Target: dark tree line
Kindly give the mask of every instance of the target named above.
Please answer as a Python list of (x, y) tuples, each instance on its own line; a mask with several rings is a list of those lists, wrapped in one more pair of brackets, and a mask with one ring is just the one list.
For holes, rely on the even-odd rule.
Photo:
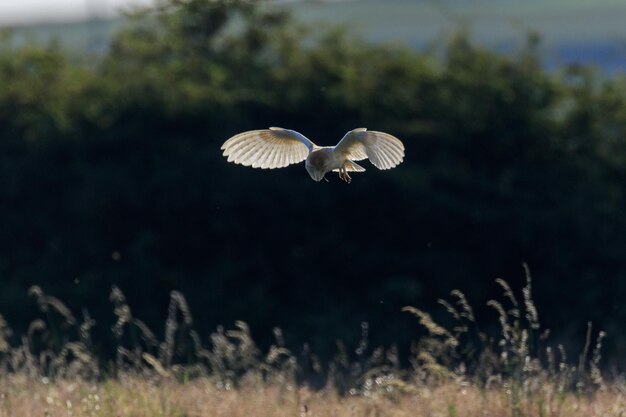
[[(566, 68), (556, 73), (546, 73), (529, 43), (512, 56), (487, 51), (459, 35), (429, 53), (366, 43), (339, 30), (302, 27), (281, 10), (247, 2), (168, 1), (155, 10), (132, 14), (103, 57), (71, 57), (58, 46), (14, 45), (8, 37), (0, 45), (0, 311), (16, 329), (24, 328), (35, 313), (26, 292), (35, 283), (77, 311), (86, 308), (96, 320), (99, 348), (106, 353), (113, 318), (108, 297), (112, 284), (120, 287), (137, 315), (157, 330), (162, 325), (171, 289), (186, 295), (198, 329), (206, 335), (218, 325), (244, 319), (262, 343), (270, 338), (272, 326), (281, 326), (291, 347), (310, 342), (323, 356), (335, 351), (335, 340), (355, 341), (360, 335), (360, 322), (369, 321), (372, 342), (405, 346), (418, 335), (414, 319), (399, 310), (407, 304), (434, 310), (438, 299), (457, 287), (465, 291), (487, 326), (497, 320), (484, 303), (501, 292), (494, 279), (502, 276), (518, 289), (523, 283), (522, 261), (530, 264), (540, 319), (562, 340), (579, 350), (588, 320), (609, 332), (609, 353), (626, 349), (626, 256), (626, 85), (621, 77), (606, 79), (587, 68)], [(370, 166), (348, 186), (333, 177), (330, 183), (312, 183), (302, 165), (268, 172), (227, 164), (219, 149), (223, 141), (237, 132), (270, 126), (294, 128), (321, 144), (333, 144), (349, 129), (362, 126), (391, 133), (405, 141), (406, 161), (397, 169), (383, 173)]]

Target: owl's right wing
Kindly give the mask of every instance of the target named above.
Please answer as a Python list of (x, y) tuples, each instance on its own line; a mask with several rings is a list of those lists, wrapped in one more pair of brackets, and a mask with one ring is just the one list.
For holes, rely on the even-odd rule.
[(222, 145), (223, 155), (228, 158), (228, 162), (232, 162), (255, 168), (269, 169), (280, 168), (304, 161), (316, 145), (303, 135), (293, 130), (274, 127), (267, 129), (249, 131), (237, 134), (229, 139)]

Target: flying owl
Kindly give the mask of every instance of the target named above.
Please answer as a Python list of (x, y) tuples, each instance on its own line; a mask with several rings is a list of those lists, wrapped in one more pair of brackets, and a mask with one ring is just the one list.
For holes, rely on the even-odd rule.
[(226, 141), (221, 148), (228, 161), (256, 168), (269, 169), (280, 168), (305, 161), (305, 168), (313, 180), (320, 182), (328, 172), (335, 171), (344, 182), (351, 183), (349, 172), (362, 172), (366, 169), (354, 162), (368, 159), (378, 169), (385, 170), (395, 167), (404, 160), (404, 145), (400, 140), (390, 134), (359, 128), (350, 131), (334, 146), (318, 146), (302, 134), (293, 130), (274, 127), (267, 129), (249, 131), (237, 134)]

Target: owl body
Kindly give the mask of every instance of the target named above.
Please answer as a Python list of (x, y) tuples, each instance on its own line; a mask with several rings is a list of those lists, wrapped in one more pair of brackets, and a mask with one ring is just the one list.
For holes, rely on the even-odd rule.
[(338, 155), (334, 153), (334, 147), (320, 147), (310, 152), (305, 161), (305, 168), (313, 180), (318, 181), (324, 178), (325, 174), (334, 170), (338, 170), (343, 166), (345, 158), (342, 158)]
[(232, 162), (255, 168), (269, 169), (278, 168), (305, 161), (305, 167), (312, 179), (318, 182), (322, 180), (328, 172), (334, 171), (338, 172), (341, 179), (349, 183), (351, 179), (349, 172), (362, 172), (366, 170), (355, 162), (368, 158), (372, 164), (379, 169), (384, 170), (392, 168), (401, 163), (404, 157), (404, 145), (399, 139), (387, 133), (372, 131), (362, 128), (355, 129), (346, 133), (336, 146), (318, 146), (303, 135), (293, 130), (272, 127), (268, 129), (249, 131), (238, 134), (227, 140), (222, 146), (223, 154)]

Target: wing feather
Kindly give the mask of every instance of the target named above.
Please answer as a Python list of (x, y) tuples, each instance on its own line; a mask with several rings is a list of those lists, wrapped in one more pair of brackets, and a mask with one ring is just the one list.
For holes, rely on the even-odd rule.
[(372, 131), (368, 131), (364, 128), (359, 128), (348, 132), (334, 148), (334, 152), (339, 154), (350, 160), (355, 161), (361, 160), (367, 158), (376, 167), (382, 170), (393, 168), (403, 161), (405, 148), (402, 142), (392, 135), (382, 132)]
[(267, 155), (261, 167), (262, 169), (266, 169), (273, 165), (277, 151), (279, 148), (275, 146), (271, 148), (271, 149)]
[(379, 156), (381, 160), (382, 164), (380, 165), (386, 168), (393, 164), (392, 163), (389, 157), (389, 155), (383, 147), (381, 144), (381, 152), (379, 152)]
[(264, 141), (259, 143), (252, 143), (248, 146), (241, 152), (240, 163), (245, 166), (249, 166), (253, 163), (250, 162), (257, 153), (258, 153), (259, 149), (265, 146)]
[(385, 140), (378, 143), (385, 149), (385, 155), (390, 167), (394, 166), (394, 161), (403, 159), (403, 154), (397, 150), (394, 142)]
[[(278, 166), (278, 160), (277, 156), (282, 152), (282, 148), (280, 146), (271, 146), (270, 150), (269, 150), (267, 155), (261, 168), (263, 169), (267, 169), (274, 166)], [(276, 145), (277, 140), (273, 139), (272, 141), (272, 145)]]
[(241, 142), (237, 148), (233, 149), (226, 149), (223, 155), (228, 155), (228, 162), (234, 162), (236, 158), (241, 161), (244, 161), (254, 149), (257, 144), (255, 141), (249, 141), (241, 140)]
[(272, 147), (270, 142), (268, 141), (260, 146), (256, 152), (247, 162), (249, 162), (253, 168), (258, 168), (262, 166), (263, 162), (267, 156)]
[(277, 166), (288, 166), (289, 164), (286, 159), (286, 152), (281, 152), (279, 155), (279, 157)]
[(241, 136), (233, 138), (234, 139), (231, 143), (229, 147), (228, 152), (230, 154), (240, 153), (244, 151), (249, 146), (253, 145), (253, 142), (250, 142), (245, 140), (247, 136), (245, 135), (241, 135)]
[(228, 139), (222, 146), (223, 154), (229, 162), (265, 169), (279, 168), (305, 160), (309, 153), (316, 145), (303, 135), (293, 130), (273, 127), (263, 130), (256, 130), (240, 133)]

